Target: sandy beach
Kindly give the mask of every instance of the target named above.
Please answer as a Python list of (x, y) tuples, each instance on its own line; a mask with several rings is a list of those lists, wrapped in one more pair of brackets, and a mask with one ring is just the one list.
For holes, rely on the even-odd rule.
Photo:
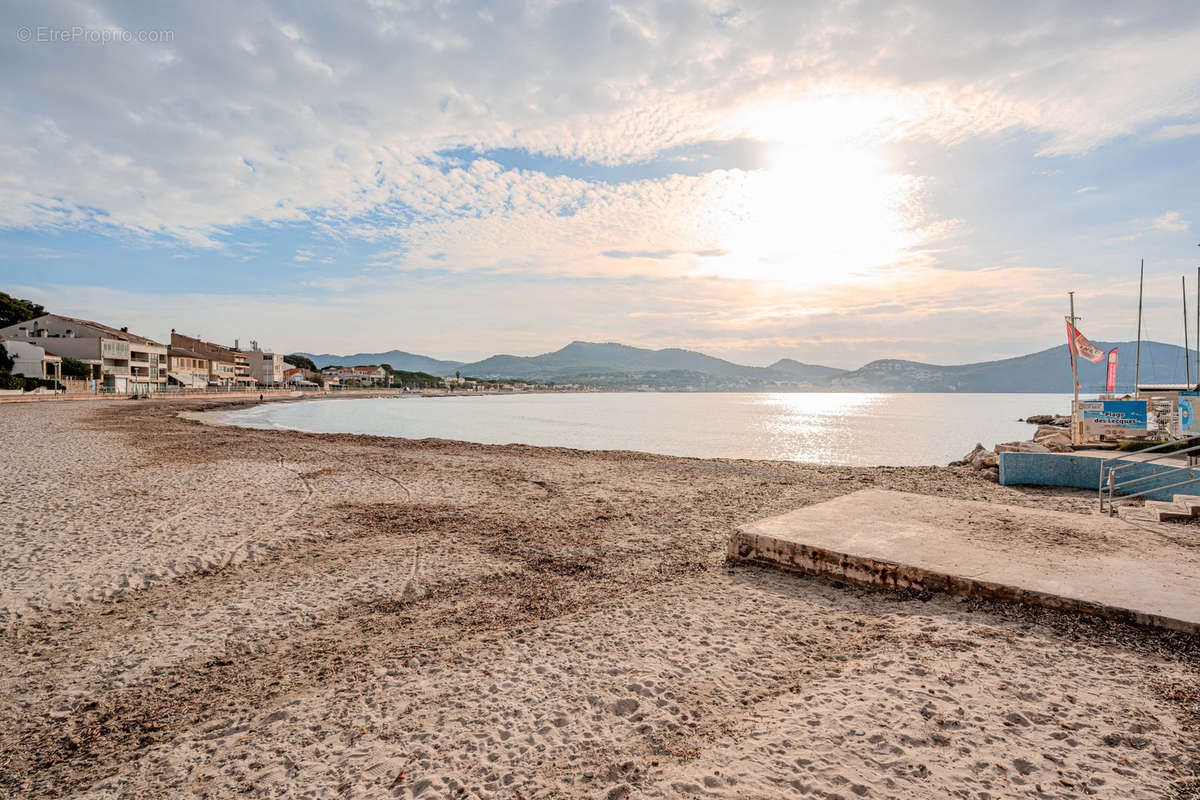
[(1200, 796), (1200, 643), (1191, 637), (1040, 609), (873, 590), (724, 560), (734, 526), (867, 487), (1091, 514), (1094, 492), (997, 486), (967, 468), (853, 468), (227, 428), (178, 417), (211, 402), (126, 401), (0, 405), (0, 620), (0, 797), (460, 797), (1180, 798)]

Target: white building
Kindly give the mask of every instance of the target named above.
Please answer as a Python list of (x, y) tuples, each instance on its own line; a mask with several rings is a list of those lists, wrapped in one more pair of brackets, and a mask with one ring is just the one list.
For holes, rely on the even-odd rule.
[(356, 384), (360, 386), (384, 385), (387, 381), (387, 373), (381, 366), (356, 366), (354, 367), (327, 367), (320, 372), (327, 378), (336, 378), (343, 384)]
[(13, 340), (0, 337), (0, 346), (4, 347), (8, 355), (14, 362), (11, 374), (28, 378), (61, 381), (61, 357), (48, 351), (43, 347), (28, 340)]
[(160, 391), (165, 387), (167, 376), (167, 346), (131, 333), (126, 328), (118, 329), (91, 321), (50, 314), (0, 329), (0, 336), (9, 340), (27, 342), (49, 350), (57, 356), (75, 359), (91, 367), (93, 380), (109, 391), (142, 393)]

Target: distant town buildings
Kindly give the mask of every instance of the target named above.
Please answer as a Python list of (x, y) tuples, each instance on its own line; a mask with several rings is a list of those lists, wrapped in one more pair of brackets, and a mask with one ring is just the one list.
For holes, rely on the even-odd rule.
[[(321, 386), (320, 373), (297, 367), (291, 367), (289, 364), (283, 371), (283, 385), (301, 388), (315, 388)], [(326, 386), (329, 387), (329, 380), (322, 378)]]
[(368, 386), (380, 386), (387, 383), (387, 372), (380, 366), (365, 366), (343, 367), (334, 366), (325, 368), (321, 372), (326, 379), (334, 379), (345, 385)]
[(168, 345), (130, 332), (127, 327), (115, 328), (101, 323), (54, 314), (43, 314), (37, 318), (0, 328), (0, 343), (13, 361), (11, 376), (27, 379), (26, 388), (41, 381), (43, 388), (139, 394), (164, 391), (250, 391), (261, 388), (330, 389), (387, 387), (502, 392), (541, 390), (569, 391), (592, 388), (575, 384), (553, 386), (496, 379), (480, 380), (466, 377), (401, 374), (379, 365), (357, 366), (329, 366), (317, 372), (286, 364), (283, 355), (251, 341), (249, 349), (242, 349), (236, 339), (231, 347), (171, 330)]
[[(283, 387), (287, 368), (283, 355), (252, 343), (248, 350), (241, 350), (236, 339), (232, 347), (171, 331), (169, 345), (130, 332), (127, 328), (116, 328), (97, 322), (54, 314), (46, 314), (0, 329), (0, 342), (13, 360), (12, 374), (56, 386), (119, 393), (147, 393), (173, 389), (226, 390)], [(378, 383), (383, 370), (374, 368), (363, 380)], [(63, 370), (66, 363), (71, 364), (69, 373)]]

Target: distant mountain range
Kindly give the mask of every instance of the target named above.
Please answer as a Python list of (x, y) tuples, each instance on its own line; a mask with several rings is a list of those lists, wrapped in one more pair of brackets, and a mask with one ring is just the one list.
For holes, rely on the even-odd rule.
[(347, 355), (295, 353), (311, 359), (318, 368), (334, 365), (349, 367), (388, 364), (394, 369), (415, 372), (424, 372), (443, 377), (452, 374), (462, 366), (462, 362), (442, 360), (397, 350), (393, 350), (381, 353), (360, 353)]
[[(1031, 354), (988, 362), (947, 366), (894, 359), (875, 360), (854, 371), (784, 359), (765, 367), (746, 366), (693, 351), (674, 348), (654, 350), (612, 343), (575, 342), (557, 351), (531, 357), (499, 355), (471, 363), (445, 360), (399, 351), (342, 355), (298, 353), (313, 360), (319, 368), (330, 365), (353, 366), (386, 363), (398, 370), (421, 371), (444, 376), (456, 373), (479, 378), (503, 378), (589, 384), (609, 388), (648, 388), (669, 390), (758, 391), (1014, 392), (1071, 392), (1071, 375), (1066, 344)], [(1182, 383), (1184, 379), (1184, 348), (1156, 342), (1142, 342), (1141, 383)], [(1129, 391), (1133, 386), (1135, 342), (1095, 342), (1101, 348), (1119, 347), (1118, 390)], [(1079, 377), (1084, 392), (1103, 391), (1107, 365), (1079, 361)]]

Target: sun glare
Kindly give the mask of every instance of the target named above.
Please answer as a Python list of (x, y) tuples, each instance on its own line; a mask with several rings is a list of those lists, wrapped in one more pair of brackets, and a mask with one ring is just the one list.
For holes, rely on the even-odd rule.
[(919, 180), (896, 172), (885, 160), (873, 132), (890, 114), (886, 103), (875, 108), (860, 101), (824, 102), (758, 108), (746, 115), (745, 133), (776, 144), (765, 169), (739, 173), (735, 186), (713, 199), (721, 208), (710, 209), (710, 218), (726, 222), (720, 233), (722, 257), (705, 262), (704, 272), (748, 279), (780, 281), (794, 287), (861, 280), (880, 267), (901, 261), (920, 238), (913, 212)]

